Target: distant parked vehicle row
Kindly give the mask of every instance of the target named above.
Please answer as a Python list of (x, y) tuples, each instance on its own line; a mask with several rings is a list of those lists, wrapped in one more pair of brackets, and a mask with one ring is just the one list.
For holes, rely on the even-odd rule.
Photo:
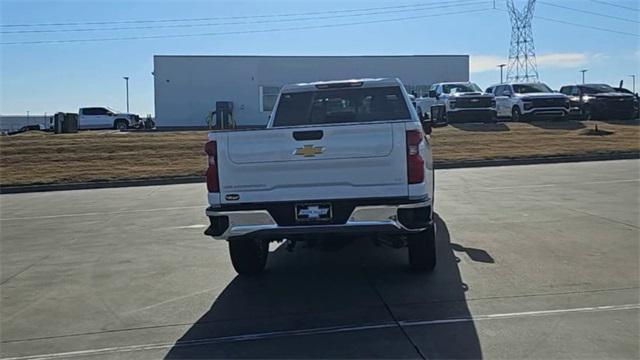
[(421, 119), (430, 119), (434, 125), (461, 122), (487, 122), (499, 119), (508, 119), (512, 121), (551, 120), (560, 120), (570, 118), (577, 118), (582, 120), (603, 119), (632, 119), (640, 117), (640, 100), (637, 94), (621, 87), (615, 88), (605, 84), (564, 85), (558, 93), (542, 82), (522, 83), (503, 83), (490, 86), (483, 92), (475, 83), (467, 82), (449, 82), (432, 84), (427, 96), (410, 98)]

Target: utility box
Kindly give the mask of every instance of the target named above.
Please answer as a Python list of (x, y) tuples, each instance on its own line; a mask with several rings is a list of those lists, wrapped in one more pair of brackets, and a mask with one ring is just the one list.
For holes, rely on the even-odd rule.
[(54, 129), (55, 134), (66, 133), (76, 133), (78, 130), (78, 115), (73, 113), (65, 113), (59, 112), (54, 115), (53, 119), (53, 123)]
[(58, 112), (53, 117), (54, 120), (53, 123), (54, 134), (58, 134), (62, 133), (62, 126), (64, 122), (64, 113), (60, 112)]
[(62, 123), (62, 132), (65, 133), (77, 133), (78, 131), (78, 114), (72, 113), (65, 113), (63, 125)]
[(233, 102), (229, 101), (216, 101), (216, 111), (215, 115), (217, 128), (224, 129), (230, 129), (234, 128), (233, 113)]

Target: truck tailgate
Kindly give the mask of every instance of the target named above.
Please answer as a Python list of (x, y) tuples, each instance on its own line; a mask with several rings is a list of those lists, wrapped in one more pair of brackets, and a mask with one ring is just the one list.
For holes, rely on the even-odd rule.
[[(405, 124), (401, 122), (337, 125), (324, 125), (320, 127), (294, 127), (247, 131), (225, 132), (218, 141), (218, 161), (222, 203), (233, 203), (363, 198), (408, 196), (408, 189), (406, 175)], [(215, 132), (211, 137), (216, 138)]]

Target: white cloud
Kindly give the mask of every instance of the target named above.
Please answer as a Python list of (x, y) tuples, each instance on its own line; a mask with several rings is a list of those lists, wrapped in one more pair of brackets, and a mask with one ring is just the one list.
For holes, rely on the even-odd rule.
[[(608, 59), (608, 55), (600, 53), (589, 54), (591, 53), (568, 52), (566, 53), (548, 53), (538, 54), (536, 58), (538, 66), (542, 68), (572, 68), (582, 66), (595, 61), (600, 61)], [(477, 73), (496, 70), (498, 64), (507, 63), (508, 59), (502, 56), (480, 54), (480, 55), (470, 55), (470, 73)]]
[(571, 68), (583, 65), (587, 63), (590, 57), (590, 56), (584, 53), (550, 53), (546, 54), (541, 54), (536, 56), (538, 66), (550, 67), (563, 68)]
[(494, 55), (470, 55), (470, 73), (477, 73), (481, 72), (492, 71), (496, 69), (498, 64), (507, 63), (508, 58)]

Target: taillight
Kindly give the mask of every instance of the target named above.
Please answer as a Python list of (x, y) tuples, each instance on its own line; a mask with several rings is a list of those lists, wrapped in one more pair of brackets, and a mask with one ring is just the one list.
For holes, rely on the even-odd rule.
[(419, 149), (419, 145), (423, 140), (423, 136), (421, 130), (410, 130), (406, 132), (407, 167), (408, 183), (413, 184), (422, 183), (424, 180), (424, 160), (420, 154)]
[(220, 191), (219, 186), (218, 170), (217, 155), (217, 142), (212, 140), (206, 143), (204, 148), (205, 152), (208, 156), (208, 167), (206, 173), (206, 179), (208, 192), (216, 193)]

